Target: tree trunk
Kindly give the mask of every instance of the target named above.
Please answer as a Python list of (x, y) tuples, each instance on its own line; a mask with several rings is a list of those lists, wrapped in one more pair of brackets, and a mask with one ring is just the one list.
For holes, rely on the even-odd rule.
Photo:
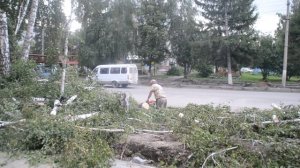
[(151, 73), (152, 69), (152, 65), (150, 61), (149, 66), (148, 74), (149, 72), (149, 77), (152, 78), (152, 71)]
[(31, 9), (29, 15), (29, 21), (28, 23), (26, 35), (24, 39), (22, 55), (22, 59), (24, 60), (28, 60), (30, 48), (30, 43), (34, 35), (34, 25), (35, 23), (39, 0), (32, 0)]
[(65, 32), (66, 30), (66, 34), (64, 46), (64, 58), (62, 63), (63, 65), (62, 79), (61, 84), (61, 98), (64, 94), (65, 85), (66, 69), (66, 62), (68, 54), (68, 44), (69, 40), (68, 42), (69, 36), (69, 24), (67, 24), (66, 28)]
[(263, 81), (267, 81), (268, 73), (266, 71), (262, 71)]
[(10, 71), (11, 64), (10, 61), (9, 42), (8, 32), (7, 19), (6, 12), (0, 9), (0, 70), (3, 75), (9, 75)]
[(188, 66), (186, 62), (184, 65), (184, 79), (187, 79), (188, 73)]
[(16, 28), (14, 34), (16, 35), (18, 32), (20, 28), (24, 18), (26, 14), (29, 3), (30, 0), (26, 0), (26, 3), (24, 7), (24, 1), (21, 2), (23, 3), (21, 3), (18, 16)]

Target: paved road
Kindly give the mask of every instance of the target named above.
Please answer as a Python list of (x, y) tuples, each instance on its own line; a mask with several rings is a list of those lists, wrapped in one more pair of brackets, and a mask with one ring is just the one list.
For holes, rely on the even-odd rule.
[[(189, 103), (204, 104), (225, 105), (229, 105), (233, 111), (238, 111), (245, 107), (254, 107), (262, 109), (267, 109), (272, 108), (271, 104), (274, 103), (278, 105), (300, 105), (300, 93), (277, 92), (273, 92), (265, 91), (267, 92), (251, 91), (223, 90), (215, 89), (184, 88), (168, 88), (164, 87), (165, 91), (168, 97), (168, 106), (179, 107), (184, 107)], [(144, 102), (148, 95), (150, 87), (138, 85), (134, 86), (131, 86), (127, 88), (111, 88), (107, 87), (108, 90), (125, 92), (126, 93), (134, 98), (139, 102)]]

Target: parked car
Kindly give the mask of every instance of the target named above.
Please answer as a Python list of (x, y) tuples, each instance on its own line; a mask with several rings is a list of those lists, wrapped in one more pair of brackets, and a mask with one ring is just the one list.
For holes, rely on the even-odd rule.
[(254, 68), (252, 72), (254, 74), (258, 74), (262, 72), (260, 68)]
[(252, 69), (248, 67), (242, 67), (240, 71), (243, 72), (253, 72), (253, 69)]
[(38, 64), (36, 68), (35, 69), (36, 72), (39, 78), (44, 79), (49, 79), (52, 75), (56, 73), (57, 69), (57, 67), (56, 66), (50, 67), (48, 67), (43, 64)]

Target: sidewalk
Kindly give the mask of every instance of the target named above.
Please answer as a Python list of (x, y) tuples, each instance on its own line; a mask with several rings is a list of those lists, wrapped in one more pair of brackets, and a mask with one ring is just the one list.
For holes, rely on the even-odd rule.
[[(300, 92), (300, 83), (298, 84), (288, 85), (284, 88), (279, 84), (273, 84), (264, 82), (256, 83), (237, 82), (232, 85), (230, 85), (226, 84), (226, 81), (216, 81), (208, 79), (207, 79), (200, 81), (196, 81), (189, 79), (184, 79), (183, 76), (173, 76), (163, 77), (163, 78), (160, 76), (156, 78), (159, 84), (160, 84), (165, 87), (191, 88), (210, 89), (236, 90), (255, 91), (260, 91), (281, 92)], [(149, 77), (145, 76), (140, 76), (139, 79), (139, 84), (144, 85), (149, 85)]]

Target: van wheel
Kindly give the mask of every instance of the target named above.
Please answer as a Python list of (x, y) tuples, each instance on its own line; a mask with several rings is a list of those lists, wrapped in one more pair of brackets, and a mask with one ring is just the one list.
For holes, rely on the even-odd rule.
[(112, 87), (116, 88), (119, 87), (119, 84), (115, 81), (112, 82)]
[(122, 87), (125, 88), (129, 85), (127, 84), (122, 84)]

